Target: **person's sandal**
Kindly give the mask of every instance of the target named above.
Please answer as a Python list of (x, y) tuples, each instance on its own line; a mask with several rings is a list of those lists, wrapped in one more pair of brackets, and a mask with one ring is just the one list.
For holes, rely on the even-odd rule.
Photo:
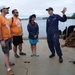
[(20, 58), (20, 56), (16, 54), (15, 55), (16, 58)]
[(14, 75), (13, 71), (11, 70), (6, 72), (8, 72), (8, 75)]
[(22, 53), (18, 53), (21, 55), (26, 55), (26, 53), (20, 52)]

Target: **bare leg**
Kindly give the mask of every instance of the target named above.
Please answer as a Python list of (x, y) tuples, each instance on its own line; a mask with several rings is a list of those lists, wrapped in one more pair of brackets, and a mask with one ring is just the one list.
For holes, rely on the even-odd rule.
[(14, 53), (17, 54), (17, 46), (13, 46)]
[(4, 54), (5, 63), (7, 68), (8, 75), (14, 75), (14, 74), (10, 67), (9, 58), (9, 54)]
[(8, 70), (10, 68), (9, 59), (9, 54), (4, 54), (5, 63)]
[(34, 56), (39, 57), (39, 55), (37, 55), (36, 51), (37, 47), (36, 49), (36, 44), (34, 44), (34, 50), (33, 48), (34, 54)]
[(22, 55), (26, 55), (26, 53), (22, 52), (22, 44), (19, 44), (18, 49), (19, 47), (19, 54)]
[(34, 49), (33, 45), (31, 45), (31, 50), (33, 55), (33, 49)]
[(19, 44), (18, 48), (19, 46), (19, 52), (22, 53), (22, 44)]
[(19, 55), (17, 55), (17, 46), (14, 46), (13, 48), (15, 57), (18, 58), (19, 58)]
[(33, 46), (33, 50), (35, 51), (33, 51), (36, 56), (36, 44), (34, 44)]

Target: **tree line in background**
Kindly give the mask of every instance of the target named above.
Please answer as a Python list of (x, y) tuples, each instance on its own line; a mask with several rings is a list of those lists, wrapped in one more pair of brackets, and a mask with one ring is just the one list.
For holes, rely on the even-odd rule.
[[(75, 13), (73, 13), (72, 16), (67, 16), (68, 19), (75, 19)], [(38, 17), (37, 19), (47, 19), (49, 17), (41, 17), (43, 18)], [(20, 19), (23, 20), (28, 20), (28, 18), (22, 18), (24, 19)]]
[(67, 18), (70, 19), (75, 19), (75, 13), (73, 13), (73, 15)]
[[(67, 16), (68, 19), (75, 19), (75, 13), (73, 13), (72, 16)], [(49, 17), (43, 17), (43, 19), (47, 19)]]

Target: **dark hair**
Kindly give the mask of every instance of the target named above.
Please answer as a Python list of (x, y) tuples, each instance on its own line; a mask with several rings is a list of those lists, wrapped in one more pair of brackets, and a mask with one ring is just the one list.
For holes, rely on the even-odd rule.
[(1, 10), (0, 10), (1, 13), (3, 11)]
[(30, 16), (29, 19), (29, 23), (31, 23), (31, 20), (33, 17), (36, 18), (36, 15), (34, 14)]
[(12, 11), (12, 15), (16, 10), (17, 12), (17, 9), (13, 9)]
[(3, 8), (2, 10), (1, 8), (0, 12), (2, 13)]

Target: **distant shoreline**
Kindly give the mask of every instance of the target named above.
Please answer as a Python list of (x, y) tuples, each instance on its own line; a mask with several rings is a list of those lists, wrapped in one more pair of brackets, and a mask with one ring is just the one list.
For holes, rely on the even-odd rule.
[[(42, 18), (36, 18), (36, 20), (45, 20), (49, 17), (44, 17)], [(67, 17), (67, 19), (75, 19), (75, 17)], [(24, 19), (20, 19), (23, 20), (28, 20), (28, 18), (22, 18)]]

